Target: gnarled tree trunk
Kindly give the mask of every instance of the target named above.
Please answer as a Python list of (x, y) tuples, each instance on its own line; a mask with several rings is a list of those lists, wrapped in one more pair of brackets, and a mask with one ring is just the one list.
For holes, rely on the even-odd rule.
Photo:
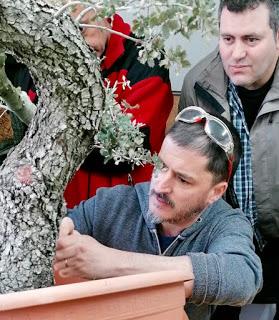
[(0, 170), (0, 293), (48, 286), (52, 284), (52, 259), (59, 220), (65, 213), (65, 206), (63, 200), (63, 192), (66, 185), (79, 165), (86, 156), (99, 124), (104, 101), (104, 94), (100, 81), (99, 63), (88, 49), (71, 20), (65, 17), (54, 18), (55, 9), (41, 0), (0, 0), (0, 50), (12, 53), (29, 67), (40, 93), (37, 111), (25, 137), (6, 160)]

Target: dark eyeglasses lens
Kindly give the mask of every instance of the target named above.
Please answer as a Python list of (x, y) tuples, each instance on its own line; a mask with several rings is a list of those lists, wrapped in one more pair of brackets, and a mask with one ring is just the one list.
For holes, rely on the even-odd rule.
[(215, 138), (220, 144), (224, 145), (224, 146), (229, 144), (230, 142), (230, 137), (228, 133), (224, 127), (221, 124), (214, 120), (210, 119), (209, 118), (206, 124), (208, 134)]

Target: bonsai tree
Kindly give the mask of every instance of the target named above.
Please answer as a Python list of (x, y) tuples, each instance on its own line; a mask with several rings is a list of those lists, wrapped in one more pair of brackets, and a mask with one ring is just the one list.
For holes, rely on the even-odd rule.
[[(81, 20), (73, 21), (68, 14), (69, 5), (61, 7), (55, 1), (39, 0), (0, 0), (0, 52), (0, 69), (2, 86), (0, 90), (4, 107), (16, 113), (24, 122), (29, 123), (28, 131), (22, 141), (9, 155), (0, 169), (0, 293), (50, 286), (53, 282), (52, 269), (52, 262), (59, 221), (67, 213), (63, 197), (64, 188), (87, 155), (94, 147), (98, 147), (108, 159), (113, 158), (117, 162), (129, 159), (136, 165), (152, 160), (150, 155), (141, 146), (143, 139), (139, 130), (140, 125), (130, 121), (129, 111), (123, 112), (114, 99), (114, 88), (110, 89), (106, 87), (100, 73), (100, 60), (90, 51), (79, 31), (78, 25)], [(213, 26), (214, 4), (208, 0), (185, 0), (178, 3), (166, 1), (138, 1), (102, 0), (95, 9), (101, 17), (110, 16), (116, 11), (127, 10), (132, 7), (135, 17), (133, 25), (135, 34), (146, 37), (137, 43), (141, 48), (140, 58), (142, 62), (153, 63), (153, 59), (163, 52), (164, 40), (178, 32), (188, 38), (193, 30)], [(39, 99), (36, 109), (20, 91), (12, 87), (5, 77), (4, 71), (5, 52), (11, 54), (28, 66), (38, 90)], [(169, 67), (173, 60), (183, 65), (187, 64), (182, 48), (166, 50), (163, 64)], [(92, 10), (93, 1), (84, 1), (87, 10)], [(73, 0), (73, 5), (81, 2)], [(123, 78), (123, 85), (127, 85)]]

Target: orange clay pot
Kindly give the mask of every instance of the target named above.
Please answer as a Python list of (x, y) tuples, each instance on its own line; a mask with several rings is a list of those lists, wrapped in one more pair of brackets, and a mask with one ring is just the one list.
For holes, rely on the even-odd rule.
[(184, 311), (185, 297), (184, 281), (187, 280), (187, 276), (184, 272), (174, 271), (161, 271), (163, 272), (149, 273), (77, 283), (12, 293), (0, 295), (0, 320), (112, 320), (138, 319), (147, 320), (189, 320)]

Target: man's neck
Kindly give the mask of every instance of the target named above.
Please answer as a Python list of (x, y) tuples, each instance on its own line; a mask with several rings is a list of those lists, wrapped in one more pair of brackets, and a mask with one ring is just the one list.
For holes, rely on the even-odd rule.
[(237, 87), (238, 97), (240, 98), (245, 117), (246, 123), (248, 127), (249, 132), (250, 131), (261, 108), (264, 100), (271, 87), (273, 80), (273, 75), (266, 84), (260, 88), (255, 90), (248, 90), (244, 88), (239, 86)]
[(274, 75), (276, 68), (278, 60), (278, 56), (277, 55), (274, 59), (273, 63), (270, 65), (269, 69), (263, 77), (259, 80), (249, 85), (244, 87), (247, 90), (256, 90), (261, 88), (267, 85), (268, 82), (270, 82)]

